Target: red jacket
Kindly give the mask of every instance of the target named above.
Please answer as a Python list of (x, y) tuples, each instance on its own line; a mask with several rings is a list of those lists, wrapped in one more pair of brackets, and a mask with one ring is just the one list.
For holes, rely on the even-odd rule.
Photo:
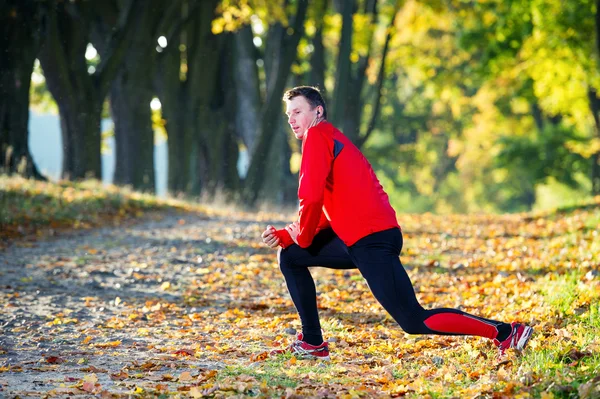
[[(329, 122), (325, 121), (307, 130), (302, 143), (302, 158), (299, 177), (299, 226), (300, 232), (297, 238), (298, 245), (303, 248), (310, 246), (315, 235), (318, 231), (330, 226), (346, 245), (350, 246), (360, 239), (370, 234), (399, 226), (395, 212), (391, 206), (388, 198), (368, 161), (354, 144)], [(276, 231), (280, 244), (284, 248), (294, 243), (286, 229)]]

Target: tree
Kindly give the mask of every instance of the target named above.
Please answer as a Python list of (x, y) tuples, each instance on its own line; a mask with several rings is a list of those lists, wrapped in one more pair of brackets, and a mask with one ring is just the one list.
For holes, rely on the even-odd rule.
[[(389, 4), (385, 4), (376, 0), (364, 0), (360, 9), (358, 4), (354, 1), (337, 2), (342, 14), (342, 25), (338, 56), (336, 67), (335, 85), (332, 108), (332, 119), (341, 129), (357, 146), (362, 147), (372, 133), (379, 116), (382, 87), (386, 77), (386, 62), (392, 37), (396, 30), (395, 19), (400, 9), (401, 1), (394, 1)], [(368, 74), (367, 69), (379, 63), (378, 73), (372, 74), (374, 78), (369, 83), (369, 90), (365, 90), (365, 83)], [(384, 40), (379, 39), (376, 34), (382, 23), (380, 15), (383, 19)], [(370, 116), (365, 113), (364, 108), (368, 104), (371, 111)], [(378, 45), (382, 46), (380, 52), (376, 54), (375, 50)], [(369, 117), (369, 122), (364, 123), (365, 117)], [(379, 11), (383, 8), (384, 12)]]
[(130, 0), (120, 12), (117, 25), (109, 37), (104, 51), (100, 56), (100, 62), (97, 68), (88, 66), (85, 56), (88, 45), (91, 41), (90, 32), (91, 21), (102, 1), (86, 1), (64, 2), (55, 0), (50, 2), (45, 42), (39, 57), (49, 89), (59, 107), (63, 142), (63, 178), (80, 179), (90, 177), (101, 178), (101, 131), (100, 127), (102, 106), (120, 65), (129, 47), (133, 31), (134, 10), (141, 6), (139, 0)]
[(162, 102), (168, 135), (169, 159), (168, 186), (171, 193), (202, 194), (212, 195), (220, 189), (233, 190), (238, 185), (237, 168), (237, 146), (230, 123), (233, 119), (234, 97), (229, 94), (232, 84), (231, 39), (230, 35), (218, 35), (213, 32), (212, 22), (216, 15), (217, 0), (205, 1), (183, 2), (172, 25), (167, 25), (167, 47), (159, 57), (158, 90)]
[[(130, 185), (136, 190), (154, 192), (155, 188), (154, 149), (154, 136), (151, 115), (150, 103), (155, 94), (154, 79), (156, 59), (157, 33), (158, 28), (169, 8), (178, 6), (178, 1), (168, 4), (159, 0), (150, 0), (132, 17), (130, 28), (132, 32), (129, 48), (111, 86), (110, 95), (111, 114), (114, 124), (115, 148), (115, 169), (113, 182), (117, 184)], [(107, 51), (105, 38), (110, 36), (110, 32), (117, 27), (119, 14), (118, 4), (113, 2), (98, 3), (98, 17), (94, 20), (92, 40), (95, 46), (103, 53)]]
[(269, 29), (269, 36), (268, 43), (271, 56), (265, 59), (266, 79), (267, 80), (265, 102), (261, 111), (261, 124), (255, 149), (244, 185), (244, 199), (247, 204), (254, 205), (259, 197), (265, 180), (265, 174), (274, 136), (278, 131), (277, 126), (281, 120), (282, 102), (281, 98), (290, 73), (291, 66), (297, 55), (297, 46), (304, 32), (304, 23), (307, 12), (308, 0), (297, 0), (296, 9), (290, 26), (284, 26), (282, 22), (276, 22)]
[(34, 62), (42, 40), (41, 30), (45, 15), (43, 7), (39, 2), (28, 0), (21, 1), (9, 0), (0, 6), (0, 171), (11, 173), (19, 173), (25, 176), (43, 179), (34, 162), (29, 151), (28, 142), (29, 132), (28, 128), (29, 114), (29, 92)]
[[(539, 138), (538, 143), (544, 142), (546, 124), (563, 125), (553, 127), (575, 133), (574, 139), (588, 141), (588, 145), (567, 145), (568, 151), (558, 154), (568, 159), (579, 156), (588, 159), (588, 171), (584, 173), (590, 176), (592, 194), (600, 193), (600, 124), (597, 91), (600, 87), (598, 64), (599, 43), (590, 40), (595, 34), (598, 38), (598, 3), (590, 0), (573, 3), (554, 0), (516, 1), (500, 2), (480, 5), (469, 10), (475, 12), (478, 23), (465, 33), (463, 43), (471, 44), (466, 48), (484, 49), (484, 65), (489, 76), (509, 81), (516, 87), (515, 94), (527, 99), (530, 110), (523, 117), (534, 118)], [(572, 175), (568, 180), (572, 180), (575, 173), (582, 173), (581, 168), (567, 168), (564, 172)], [(505, 105), (511, 101), (511, 97), (504, 97)], [(593, 118), (583, 116), (591, 111)], [(594, 125), (589, 124), (590, 120), (597, 121)], [(510, 106), (504, 105), (505, 109), (510, 111)], [(566, 163), (557, 162), (565, 167)]]

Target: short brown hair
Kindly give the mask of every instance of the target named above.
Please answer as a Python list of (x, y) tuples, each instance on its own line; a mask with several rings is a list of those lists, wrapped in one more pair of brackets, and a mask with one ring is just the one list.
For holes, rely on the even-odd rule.
[(283, 100), (287, 101), (291, 100), (296, 97), (301, 96), (306, 99), (313, 109), (318, 106), (321, 106), (323, 109), (323, 118), (327, 120), (327, 110), (325, 102), (318, 88), (311, 86), (298, 86), (288, 90), (284, 93)]

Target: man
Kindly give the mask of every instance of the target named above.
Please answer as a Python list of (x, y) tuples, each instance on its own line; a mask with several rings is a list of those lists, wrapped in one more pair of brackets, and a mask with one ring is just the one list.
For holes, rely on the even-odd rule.
[(486, 319), (468, 314), (459, 310), (446, 308), (426, 310), (419, 304), (410, 280), (399, 259), (403, 243), (401, 230), (388, 198), (369, 163), (356, 146), (327, 120), (327, 108), (318, 89), (307, 86), (300, 86), (287, 91), (284, 96), (288, 121), (296, 138), (302, 141), (302, 158), (299, 176), (299, 219), (280, 231), (269, 225), (262, 235), (263, 242), (271, 248), (281, 247), (278, 252), (278, 261), (288, 289), (302, 322), (302, 331), (291, 346), (275, 353), (291, 352), (299, 357), (329, 359), (329, 345), (323, 340), (317, 308), (315, 285), (308, 268), (316, 265), (336, 269), (351, 269), (358, 268), (375, 297), (408, 334), (475, 335), (492, 339), (502, 355), (507, 348), (523, 349), (532, 334), (532, 328), (516, 322), (510, 324)]

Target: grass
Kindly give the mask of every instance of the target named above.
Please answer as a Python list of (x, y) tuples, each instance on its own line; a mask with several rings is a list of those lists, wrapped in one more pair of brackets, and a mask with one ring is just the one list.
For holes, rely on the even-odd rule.
[(0, 240), (29, 235), (40, 235), (51, 230), (70, 228), (85, 228), (110, 224), (117, 224), (125, 220), (142, 216), (144, 212), (159, 210), (204, 211), (201, 207), (187, 202), (171, 199), (160, 199), (152, 195), (136, 192), (130, 189), (113, 186), (104, 186), (101, 182), (90, 180), (79, 182), (61, 181), (57, 183), (36, 181), (19, 177), (0, 176)]
[[(554, 398), (571, 398), (580, 397), (586, 385), (600, 374), (600, 341), (598, 333), (600, 329), (600, 293), (594, 285), (588, 283), (585, 276), (576, 270), (559, 276), (553, 275), (539, 282), (544, 287), (542, 291), (552, 314), (549, 319), (553, 318), (563, 327), (555, 331), (554, 335), (533, 339), (534, 346), (541, 346), (538, 350), (528, 352), (523, 361), (530, 373), (543, 382), (535, 387), (534, 392), (541, 396), (543, 392), (551, 392)], [(588, 397), (599, 397), (600, 391)]]

